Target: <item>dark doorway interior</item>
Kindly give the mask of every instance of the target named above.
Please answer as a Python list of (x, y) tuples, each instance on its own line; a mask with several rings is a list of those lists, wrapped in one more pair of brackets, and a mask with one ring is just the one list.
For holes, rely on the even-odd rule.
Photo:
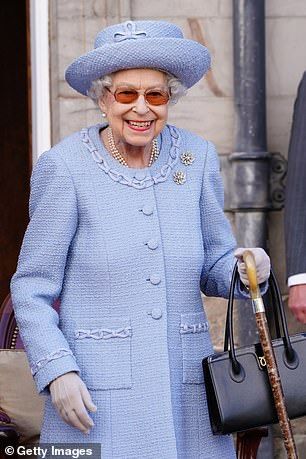
[(1, 97), (0, 112), (0, 220), (0, 305), (9, 292), (10, 279), (15, 270), (21, 243), (28, 220), (28, 207), (30, 172), (32, 167), (31, 158), (30, 88), (29, 43), (29, 6), (27, 0), (0, 1), (0, 32), (1, 36), (0, 43), (1, 67), (0, 76)]

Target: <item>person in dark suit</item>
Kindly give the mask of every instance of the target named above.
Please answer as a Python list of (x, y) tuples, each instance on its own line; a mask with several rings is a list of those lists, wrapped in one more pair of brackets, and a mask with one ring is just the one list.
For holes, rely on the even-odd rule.
[(294, 107), (294, 111), (288, 157), (288, 167), (285, 206), (285, 232), (287, 272), (289, 292), (289, 307), (298, 321), (306, 324), (306, 70), (299, 85), (298, 92)]

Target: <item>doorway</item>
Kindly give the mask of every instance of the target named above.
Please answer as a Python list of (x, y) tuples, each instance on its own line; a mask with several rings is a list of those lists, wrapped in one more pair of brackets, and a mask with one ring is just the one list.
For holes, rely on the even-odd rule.
[(2, 68), (0, 73), (1, 87), (0, 124), (1, 128), (0, 143), (0, 292), (0, 305), (9, 293), (9, 286), (11, 277), (15, 271), (21, 244), (28, 221), (28, 206), (30, 182), (30, 176), (32, 168), (31, 128), (30, 105), (31, 96), (30, 89), (30, 46), (29, 23), (29, 0), (23, 0), (0, 1), (0, 26), (1, 41), (0, 51)]

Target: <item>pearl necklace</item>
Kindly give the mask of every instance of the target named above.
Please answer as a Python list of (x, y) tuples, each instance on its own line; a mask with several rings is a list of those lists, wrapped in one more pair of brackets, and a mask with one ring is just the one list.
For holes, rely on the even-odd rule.
[[(127, 167), (129, 167), (127, 162), (116, 147), (112, 131), (112, 130), (109, 126), (108, 131), (108, 141), (110, 149), (110, 151), (114, 158), (121, 164)], [(151, 152), (149, 162), (147, 167), (150, 167), (154, 161), (158, 158), (160, 152), (159, 151), (157, 139), (153, 139), (152, 144)]]

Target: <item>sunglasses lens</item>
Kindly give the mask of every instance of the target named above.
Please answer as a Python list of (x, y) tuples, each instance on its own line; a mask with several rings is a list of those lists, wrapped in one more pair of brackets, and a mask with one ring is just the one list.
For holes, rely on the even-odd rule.
[(136, 90), (128, 89), (119, 89), (115, 91), (114, 95), (116, 99), (116, 101), (120, 103), (127, 104), (134, 102), (138, 97), (138, 94)]
[[(133, 89), (125, 88), (117, 88), (113, 95), (117, 102), (124, 104), (129, 104), (134, 102), (138, 99), (139, 95), (137, 91)], [(169, 95), (167, 92), (156, 90), (150, 90), (145, 93), (145, 98), (148, 104), (153, 105), (163, 105), (168, 103), (169, 99)]]
[(167, 92), (159, 91), (148, 91), (146, 94), (146, 99), (149, 104), (154, 105), (162, 105), (167, 104), (169, 100), (169, 96)]

